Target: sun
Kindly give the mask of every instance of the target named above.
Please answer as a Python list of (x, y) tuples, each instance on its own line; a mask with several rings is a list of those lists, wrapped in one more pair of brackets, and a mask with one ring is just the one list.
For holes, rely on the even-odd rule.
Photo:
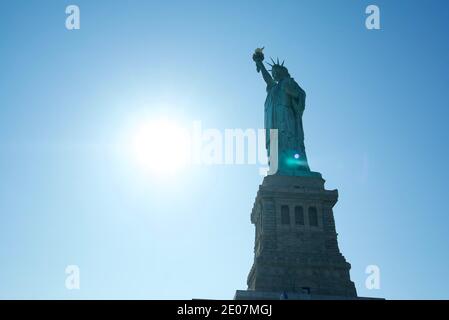
[(133, 135), (131, 144), (133, 156), (138, 165), (147, 172), (157, 174), (174, 174), (185, 168), (189, 161), (190, 157), (190, 137), (189, 132), (175, 122), (167, 119), (158, 119), (144, 122), (138, 125)]

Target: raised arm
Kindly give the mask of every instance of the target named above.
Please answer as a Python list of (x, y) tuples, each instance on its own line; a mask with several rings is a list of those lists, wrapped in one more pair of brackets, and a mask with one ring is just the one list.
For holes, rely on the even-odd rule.
[(256, 61), (256, 64), (258, 71), (259, 69), (262, 74), (263, 78), (266, 83), (268, 87), (270, 87), (275, 84), (275, 82), (270, 74), (267, 70), (262, 61)]
[(256, 64), (257, 70), (257, 72), (261, 72), (264, 80), (266, 83), (268, 88), (275, 84), (275, 82), (268, 71), (266, 69), (263, 63), (264, 58), (263, 49), (264, 48), (258, 48), (253, 55), (253, 59)]

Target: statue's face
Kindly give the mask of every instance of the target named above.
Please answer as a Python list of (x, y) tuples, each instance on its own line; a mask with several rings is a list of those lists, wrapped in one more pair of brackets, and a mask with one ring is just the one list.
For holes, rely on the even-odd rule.
[(279, 69), (277, 68), (273, 68), (272, 71), (272, 76), (275, 81), (277, 81), (281, 80), (281, 73)]
[(275, 81), (279, 81), (286, 77), (288, 73), (286, 73), (284, 68), (277, 67), (273, 67), (272, 70), (272, 76)]

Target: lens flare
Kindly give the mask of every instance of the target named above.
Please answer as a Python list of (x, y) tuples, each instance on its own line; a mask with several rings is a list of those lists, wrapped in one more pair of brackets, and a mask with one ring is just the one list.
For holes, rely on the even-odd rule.
[(170, 120), (160, 119), (162, 120), (150, 121), (143, 123), (136, 129), (132, 139), (132, 148), (136, 162), (146, 171), (159, 174), (172, 174), (177, 172), (188, 164), (190, 157), (190, 139), (189, 132)]

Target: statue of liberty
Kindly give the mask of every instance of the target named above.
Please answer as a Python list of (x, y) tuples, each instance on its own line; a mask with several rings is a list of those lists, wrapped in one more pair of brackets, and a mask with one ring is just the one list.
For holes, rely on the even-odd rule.
[(306, 93), (289, 74), (288, 69), (284, 66), (284, 62), (280, 63), (278, 58), (276, 62), (271, 58), (272, 64), (268, 63), (271, 67), (271, 76), (263, 64), (264, 57), (263, 48), (258, 48), (253, 55), (253, 59), (256, 63), (257, 71), (262, 73), (263, 78), (267, 85), (267, 94), (264, 111), (264, 125), (266, 132), (266, 147), (269, 159), (273, 159), (273, 155), (270, 154), (270, 150), (275, 150), (271, 144), (276, 141), (270, 141), (270, 129), (277, 129), (278, 134), (277, 145), (278, 154), (277, 155), (277, 170), (276, 174), (281, 175), (304, 176), (316, 175), (316, 173), (310, 171), (305, 150), (302, 117), (305, 107), (305, 103)]

